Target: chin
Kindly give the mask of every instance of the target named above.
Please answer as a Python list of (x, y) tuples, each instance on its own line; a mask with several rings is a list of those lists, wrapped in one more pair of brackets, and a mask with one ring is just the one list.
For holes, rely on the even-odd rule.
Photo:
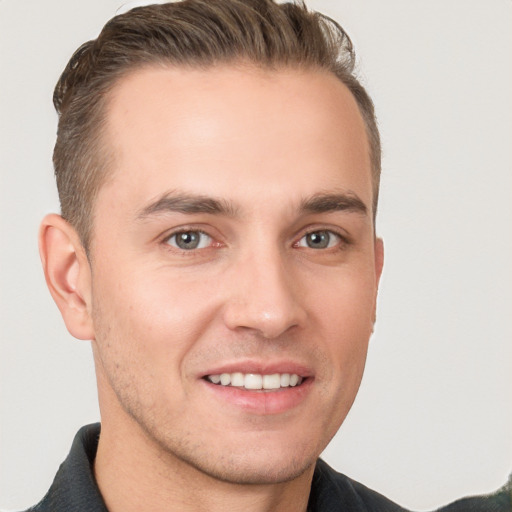
[(152, 436), (159, 446), (160, 457), (167, 460), (169, 465), (182, 473), (189, 472), (198, 476), (203, 475), (225, 483), (244, 485), (265, 485), (289, 482), (313, 470), (322, 447), (304, 439), (296, 439), (292, 442), (287, 441), (280, 436), (273, 439), (268, 434), (251, 436), (242, 440), (226, 439), (219, 439), (220, 436), (208, 437), (208, 441), (195, 437), (181, 436), (179, 439), (165, 436), (161, 437)]
[(277, 462), (273, 456), (255, 458), (252, 454), (247, 454), (241, 457), (237, 457), (233, 455), (216, 460), (212, 465), (205, 460), (197, 461), (190, 460), (186, 462), (202, 473), (217, 480), (232, 484), (243, 485), (265, 485), (285, 483), (296, 479), (313, 469), (318, 457), (300, 458), (295, 458), (288, 460), (280, 458)]

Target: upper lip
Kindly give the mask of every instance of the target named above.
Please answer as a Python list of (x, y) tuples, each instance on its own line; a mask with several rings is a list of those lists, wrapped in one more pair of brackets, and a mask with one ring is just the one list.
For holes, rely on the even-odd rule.
[(269, 375), (278, 373), (282, 374), (286, 373), (291, 374), (296, 374), (301, 377), (309, 377), (313, 376), (313, 370), (307, 365), (299, 362), (280, 360), (282, 361), (268, 361), (244, 360), (242, 361), (235, 361), (214, 366), (206, 371), (201, 373), (201, 378), (211, 375), (217, 375), (225, 373), (233, 373), (238, 372), (246, 374), (250, 373), (255, 374)]

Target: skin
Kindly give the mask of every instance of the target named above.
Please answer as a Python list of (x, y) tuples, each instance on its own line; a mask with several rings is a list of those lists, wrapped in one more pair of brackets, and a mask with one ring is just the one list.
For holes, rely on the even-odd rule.
[[(363, 120), (349, 91), (333, 75), (317, 70), (280, 69), (269, 71), (242, 64), (203, 70), (164, 68), (141, 69), (123, 78), (112, 91), (105, 135), (115, 154), (114, 170), (96, 199), (92, 243), (88, 260), (74, 230), (56, 214), (44, 218), (39, 241), (46, 279), (70, 332), (77, 338), (92, 340), (103, 428), (94, 469), (98, 484), (110, 511), (152, 510), (305, 510), (315, 461), (348, 414), (359, 387), (374, 321), (377, 290), (383, 261), (382, 242), (374, 236), (369, 150)], [(301, 389), (269, 392), (247, 391), (233, 395), (203, 379), (220, 369), (250, 366), (263, 374), (292, 367), (307, 378)], [(198, 249), (185, 250), (176, 245), (175, 231), (186, 231), (201, 237)], [(326, 248), (311, 247), (311, 232), (330, 239)]]

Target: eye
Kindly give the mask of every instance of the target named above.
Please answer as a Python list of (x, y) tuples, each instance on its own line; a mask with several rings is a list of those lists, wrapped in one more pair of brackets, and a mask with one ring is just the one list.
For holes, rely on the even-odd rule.
[(202, 249), (210, 246), (212, 242), (212, 238), (204, 232), (196, 230), (191, 230), (189, 231), (181, 231), (170, 236), (166, 241), (167, 244), (182, 250), (189, 250)]
[(296, 246), (301, 247), (306, 247), (314, 249), (324, 249), (333, 247), (340, 243), (341, 237), (335, 233), (331, 231), (327, 230), (320, 230), (308, 233), (300, 239)]

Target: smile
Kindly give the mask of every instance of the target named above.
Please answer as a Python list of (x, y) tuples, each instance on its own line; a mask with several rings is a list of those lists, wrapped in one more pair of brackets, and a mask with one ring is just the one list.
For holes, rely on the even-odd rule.
[(299, 386), (302, 382), (303, 378), (297, 374), (283, 373), (276, 373), (268, 375), (253, 373), (247, 373), (235, 372), (233, 373), (226, 373), (210, 375), (206, 376), (206, 380), (216, 385), (243, 388), (250, 390), (274, 390), (284, 388)]

